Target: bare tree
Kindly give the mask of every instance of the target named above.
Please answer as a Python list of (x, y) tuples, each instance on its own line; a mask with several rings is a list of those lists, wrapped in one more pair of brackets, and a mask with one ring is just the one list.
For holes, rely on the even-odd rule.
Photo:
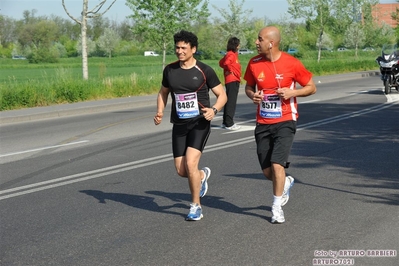
[(65, 11), (69, 17), (77, 23), (81, 25), (81, 32), (82, 54), (82, 63), (83, 79), (88, 80), (88, 72), (87, 49), (87, 19), (88, 19), (104, 15), (112, 6), (117, 0), (113, 0), (113, 1), (104, 12), (100, 12), (107, 0), (101, 0), (99, 4), (96, 5), (93, 9), (89, 10), (89, 0), (83, 0), (83, 8), (81, 14), (81, 20), (79, 20), (70, 14), (65, 5), (65, 0), (62, 0), (62, 4)]

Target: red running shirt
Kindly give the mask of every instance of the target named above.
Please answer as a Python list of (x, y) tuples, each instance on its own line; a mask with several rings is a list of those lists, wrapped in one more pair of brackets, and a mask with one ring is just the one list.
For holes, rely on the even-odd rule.
[(267, 60), (261, 55), (256, 56), (250, 59), (244, 77), (248, 85), (254, 87), (256, 86), (258, 91), (262, 89), (264, 96), (262, 103), (258, 105), (257, 112), (257, 122), (261, 124), (273, 124), (291, 120), (296, 121), (298, 117), (297, 105), (297, 101), (295, 97), (283, 101), (278, 97), (276, 90), (279, 88), (288, 87), (294, 91), (296, 88), (296, 83), (298, 83), (302, 86), (304, 86), (311, 80), (312, 75), (303, 65), (298, 59), (282, 51), (280, 58), (273, 63)]

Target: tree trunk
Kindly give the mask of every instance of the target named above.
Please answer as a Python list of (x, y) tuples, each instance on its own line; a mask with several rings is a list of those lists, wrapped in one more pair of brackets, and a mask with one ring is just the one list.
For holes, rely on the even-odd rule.
[(165, 67), (166, 59), (166, 50), (167, 44), (165, 41), (163, 44), (163, 54), (162, 69), (166, 68)]
[(318, 57), (317, 61), (319, 64), (321, 57), (321, 50), (323, 43), (322, 44), (323, 38), (323, 29), (320, 30), (319, 39), (318, 53)]
[(356, 43), (355, 48), (355, 57), (358, 58), (358, 43)]
[(320, 23), (321, 27), (319, 37), (319, 45), (318, 58), (317, 62), (319, 63), (321, 58), (321, 48), (323, 44), (323, 35), (324, 31), (323, 16), (322, 8), (320, 5)]
[(88, 9), (88, 4), (89, 0), (83, 0), (83, 9), (81, 13), (81, 17), (82, 17), (81, 21), (72, 16), (67, 9), (65, 5), (65, 0), (62, 0), (62, 4), (65, 11), (69, 17), (81, 26), (81, 34), (82, 56), (82, 65), (83, 79), (88, 81), (88, 57), (87, 34), (87, 19), (100, 16), (106, 13), (117, 0), (114, 0), (106, 10), (102, 14), (98, 14), (100, 10), (103, 6), (107, 0), (102, 1), (95, 7), (90, 12)]
[(84, 0), (83, 3), (82, 20), (81, 29), (82, 57), (82, 64), (83, 78), (84, 80), (88, 80), (88, 61), (87, 56), (88, 58), (87, 37), (87, 16), (88, 4), (88, 0)]

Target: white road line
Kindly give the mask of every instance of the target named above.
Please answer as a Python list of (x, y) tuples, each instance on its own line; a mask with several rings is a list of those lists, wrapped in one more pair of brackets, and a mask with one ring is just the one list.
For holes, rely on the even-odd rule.
[[(83, 176), (88, 174), (89, 172), (68, 176), (34, 184), (25, 186), (19, 187), (12, 189), (1, 191), (0, 190), (0, 194), (4, 194), (12, 190), (16, 191), (24, 189), (28, 187), (34, 187), (39, 186), (45, 183), (53, 183), (57, 182), (61, 180), (67, 180), (59, 183), (49, 185), (31, 189), (6, 195), (4, 196), (0, 196), (0, 200), (19, 196), (53, 188), (66, 185), (75, 183), (100, 177), (130, 170), (163, 162), (167, 161), (172, 160), (172, 154), (168, 154), (167, 157), (169, 158), (165, 158), (153, 161), (153, 158), (148, 159), (149, 161), (145, 163), (134, 165), (128, 167), (120, 168), (120, 165), (115, 166), (109, 168), (119, 168), (119, 169), (104, 172), (79, 178), (78, 179), (68, 180), (73, 178), (79, 176)], [(90, 172), (97, 172), (104, 171), (107, 168), (96, 170)], [(138, 162), (132, 162), (133, 164)], [(165, 157), (165, 155), (161, 157)]]
[(23, 151), (11, 153), (0, 155), (0, 158), (10, 156), (16, 155), (33, 152), (39, 151), (56, 148), (63, 147), (67, 146), (80, 144), (83, 143), (88, 142), (88, 140), (82, 140), (84, 141), (72, 142), (70, 143), (57, 145), (44, 147), (34, 149)]
[(299, 130), (304, 129), (312, 128), (318, 126), (335, 122), (355, 117), (370, 113), (388, 108), (393, 104), (397, 104), (397, 102), (392, 102), (394, 103), (385, 103), (372, 107), (364, 109), (350, 113), (337, 116), (320, 120), (319, 121), (311, 122), (304, 124), (298, 127)]
[(171, 155), (173, 154), (167, 154), (159, 156), (145, 159), (131, 162), (123, 164), (107, 167), (82, 173), (72, 175), (54, 179), (37, 183), (32, 184), (14, 188), (0, 191), (0, 195), (16, 191), (28, 189), (34, 187), (36, 187), (53, 183), (55, 183), (79, 177), (96, 174), (103, 172), (109, 172), (113, 173), (114, 169), (123, 168), (127, 168), (134, 165), (139, 164), (147, 165), (148, 161), (153, 161), (157, 163), (161, 161), (165, 158), (167, 157), (168, 159), (173, 156)]
[(299, 104), (305, 104), (315, 102), (322, 101), (319, 99), (313, 99), (315, 100), (311, 100), (300, 102), (297, 103)]
[[(54, 179), (46, 181), (0, 191), (0, 196), (0, 200), (19, 196), (53, 188), (79, 182), (105, 176), (143, 167), (168, 161), (173, 159), (172, 153), (158, 156), (144, 159), (127, 163), (104, 168)], [(308, 123), (298, 126), (298, 130), (302, 130), (351, 118), (388, 108), (392, 105), (399, 102), (394, 102), (392, 103), (386, 103), (347, 114), (337, 116), (313, 122)], [(254, 142), (254, 137), (250, 136), (225, 142), (207, 146), (203, 152), (210, 152), (236, 146), (252, 142)]]

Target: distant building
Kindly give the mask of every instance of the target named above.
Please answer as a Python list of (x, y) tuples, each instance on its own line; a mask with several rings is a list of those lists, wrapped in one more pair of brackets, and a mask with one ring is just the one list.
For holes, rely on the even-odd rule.
[(378, 4), (372, 7), (372, 16), (375, 22), (379, 23), (380, 24), (384, 23), (394, 28), (398, 25), (397, 21), (396, 21), (392, 19), (392, 15), (394, 12), (395, 14), (397, 9), (399, 9), (399, 3), (389, 3), (385, 4)]

